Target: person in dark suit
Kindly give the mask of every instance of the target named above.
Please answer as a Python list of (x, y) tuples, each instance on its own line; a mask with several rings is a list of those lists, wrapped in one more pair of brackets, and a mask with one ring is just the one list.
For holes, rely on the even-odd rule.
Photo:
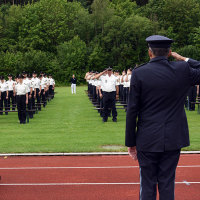
[[(146, 39), (149, 46), (148, 54), (149, 52), (150, 62), (138, 67), (133, 71), (131, 81), (128, 108), (127, 107), (126, 130), (126, 134), (125, 143), (128, 148), (129, 154), (136, 160), (138, 159), (140, 170), (140, 200), (156, 200), (157, 186), (158, 184), (159, 198), (161, 200), (174, 200), (175, 171), (179, 160), (180, 152), (181, 148), (189, 146), (189, 134), (187, 120), (184, 108), (185, 98), (191, 86), (200, 84), (200, 70), (195, 68), (200, 67), (200, 62), (190, 59), (185, 58), (170, 50), (170, 45), (174, 41), (163, 36), (151, 36)], [(167, 59), (171, 55), (178, 60), (183, 60), (178, 62), (177, 61), (171, 62)]]

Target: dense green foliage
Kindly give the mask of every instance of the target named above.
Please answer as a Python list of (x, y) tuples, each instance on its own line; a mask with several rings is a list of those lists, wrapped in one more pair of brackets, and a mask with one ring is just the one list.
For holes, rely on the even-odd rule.
[[(29, 124), (19, 124), (18, 120), (17, 113), (10, 113), (7, 115), (0, 116), (0, 139), (1, 143), (0, 148), (0, 153), (37, 152), (90, 152), (113, 151), (113, 149), (103, 149), (102, 145), (117, 145), (124, 146), (125, 140), (125, 124), (126, 112), (123, 110), (118, 110), (118, 123), (113, 123), (111, 118), (109, 118), (107, 123), (103, 123), (101, 118), (89, 100), (85, 92), (86, 87), (77, 87), (77, 94), (72, 96), (70, 87), (60, 87), (56, 89), (56, 94), (54, 99), (48, 103), (47, 107), (37, 114), (30, 120)], [(200, 128), (199, 124), (200, 116), (197, 112), (187, 111), (187, 116), (189, 125), (191, 146), (184, 149), (185, 150), (200, 150), (199, 140), (200, 142)], [(128, 151), (125, 147), (118, 151)]]
[(161, 34), (169, 37), (175, 40), (172, 49), (186, 55), (200, 60), (200, 0), (142, 0), (138, 1), (124, 0), (96, 0), (92, 1), (86, 0), (69, 1), (65, 0), (42, 0), (20, 5), (2, 4), (0, 8), (0, 73), (5, 75), (8, 73), (18, 74), (23, 70), (30, 72), (34, 71), (45, 71), (52, 74), (58, 82), (68, 83), (73, 72), (77, 75), (79, 82), (82, 82), (85, 72), (89, 70), (95, 70), (100, 71), (109, 65), (116, 69), (122, 70), (142, 63), (148, 61), (147, 50), (147, 46), (145, 40), (146, 37), (153, 34)]

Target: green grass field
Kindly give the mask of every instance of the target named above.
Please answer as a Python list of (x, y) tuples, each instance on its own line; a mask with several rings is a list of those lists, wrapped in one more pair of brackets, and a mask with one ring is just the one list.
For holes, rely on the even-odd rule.
[[(7, 116), (0, 116), (0, 153), (49, 152), (89, 152), (114, 151), (108, 149), (106, 150), (101, 147), (104, 145), (124, 145), (125, 127), (125, 110), (118, 110), (118, 123), (113, 123), (110, 117), (108, 123), (103, 123), (97, 112), (92, 105), (85, 93), (86, 87), (77, 87), (77, 95), (72, 95), (70, 91), (70, 87), (61, 87), (56, 89), (57, 93), (55, 97), (47, 106), (47, 107), (40, 112), (31, 119), (29, 124), (19, 124), (18, 122), (17, 113), (11, 113)], [(196, 112), (187, 112), (190, 130), (191, 146), (184, 150), (200, 150), (200, 116)], [(126, 148), (121, 148), (120, 151), (126, 151)]]

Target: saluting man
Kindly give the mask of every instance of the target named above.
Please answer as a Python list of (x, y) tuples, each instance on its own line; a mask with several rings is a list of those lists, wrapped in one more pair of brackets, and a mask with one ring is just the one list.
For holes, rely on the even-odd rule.
[(14, 88), (14, 92), (17, 96), (17, 102), (18, 116), (20, 123), (21, 124), (25, 124), (26, 122), (26, 104), (28, 104), (28, 89), (27, 85), (23, 83), (23, 76), (21, 75), (19, 75), (18, 80), (19, 78), (19, 82)]
[[(112, 68), (109, 67), (108, 69), (101, 73), (96, 75), (95, 78), (98, 79), (100, 78), (101, 81), (104, 89), (103, 98), (103, 107), (104, 105), (103, 112), (103, 122), (107, 122), (110, 113), (109, 110), (111, 107), (112, 112), (113, 122), (117, 122), (117, 112), (115, 102), (116, 104), (116, 97), (118, 100), (119, 89), (117, 85), (117, 81), (115, 76), (114, 76), (112, 72)], [(107, 75), (105, 76), (101, 76), (105, 73), (107, 73)]]
[[(200, 67), (200, 62), (182, 57), (175, 53), (171, 53), (170, 47), (173, 40), (165, 37), (155, 35), (157, 36), (151, 36), (146, 39), (149, 45), (148, 53), (150, 58), (149, 62), (135, 69), (132, 74), (126, 122), (126, 138), (125, 143), (128, 147), (129, 153), (134, 159), (138, 158), (140, 169), (140, 200), (156, 200), (157, 186), (158, 185), (159, 196), (160, 200), (174, 200), (175, 174), (176, 169), (179, 159), (181, 148), (189, 146), (189, 137), (188, 126), (184, 106), (186, 95), (191, 86), (200, 84), (200, 70), (191, 67)], [(171, 62), (167, 59), (171, 55), (177, 59), (184, 61), (178, 62)]]

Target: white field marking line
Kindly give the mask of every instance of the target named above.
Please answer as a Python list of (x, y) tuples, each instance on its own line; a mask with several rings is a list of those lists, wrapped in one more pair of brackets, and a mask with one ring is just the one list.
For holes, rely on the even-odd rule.
[[(110, 156), (119, 155), (128, 155), (128, 152), (83, 152), (81, 153), (10, 153), (0, 154), (0, 157), (5, 156), (100, 156), (105, 155), (109, 156), (110, 154)], [(200, 154), (200, 151), (181, 151), (181, 154)]]
[[(139, 168), (139, 166), (108, 166), (106, 167), (13, 167), (7, 168), (9, 167), (1, 168), (0, 169), (1, 170), (35, 170), (56, 169), (126, 169), (135, 168)], [(199, 168), (200, 166), (200, 165), (191, 165), (187, 166), (178, 166), (178, 168)]]
[[(133, 183), (135, 182), (131, 183), (16, 183), (0, 184), (0, 186), (66, 186), (83, 185), (140, 185), (140, 183), (138, 182)], [(187, 182), (187, 184), (196, 184), (200, 184), (200, 182)], [(182, 182), (174, 182), (177, 184), (186, 184), (184, 181)]]

